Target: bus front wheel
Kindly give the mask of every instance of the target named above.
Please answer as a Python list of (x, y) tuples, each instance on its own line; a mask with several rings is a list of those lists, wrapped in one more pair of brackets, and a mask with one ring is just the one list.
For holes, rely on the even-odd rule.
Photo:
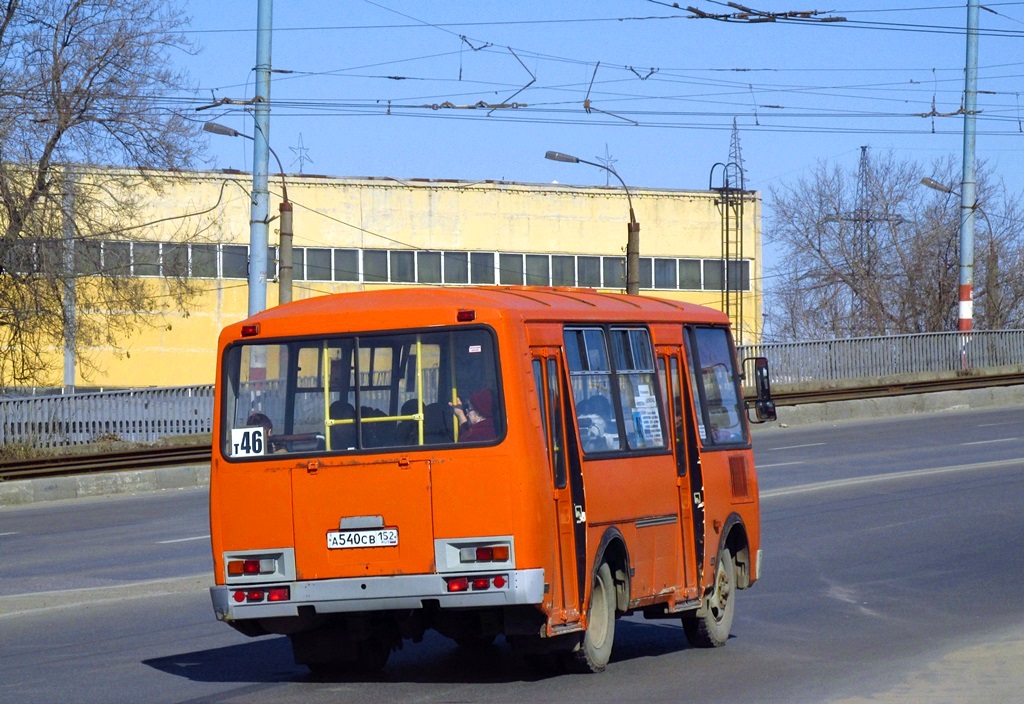
[(585, 669), (595, 673), (603, 671), (609, 662), (614, 638), (616, 597), (615, 586), (610, 568), (607, 563), (602, 563), (597, 572), (593, 587), (587, 625), (579, 650), (575, 654), (577, 662)]
[(709, 648), (723, 646), (728, 640), (735, 612), (735, 598), (736, 580), (735, 565), (731, 552), (724, 548), (717, 557), (713, 589), (700, 613), (686, 613), (682, 617), (682, 624), (688, 641), (695, 647)]

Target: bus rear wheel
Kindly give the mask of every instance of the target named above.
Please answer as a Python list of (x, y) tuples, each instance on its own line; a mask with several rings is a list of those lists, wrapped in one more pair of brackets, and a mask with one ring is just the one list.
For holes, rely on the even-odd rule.
[(584, 633), (581, 645), (574, 655), (577, 663), (584, 670), (595, 673), (603, 671), (609, 662), (614, 639), (616, 598), (615, 587), (610, 567), (607, 563), (602, 563), (597, 572), (593, 587), (588, 615), (587, 629)]
[(687, 613), (682, 616), (682, 623), (686, 637), (692, 646), (705, 648), (722, 647), (728, 640), (735, 612), (735, 598), (736, 580), (735, 565), (731, 552), (726, 548), (719, 553), (716, 564), (713, 589), (702, 610), (703, 614)]

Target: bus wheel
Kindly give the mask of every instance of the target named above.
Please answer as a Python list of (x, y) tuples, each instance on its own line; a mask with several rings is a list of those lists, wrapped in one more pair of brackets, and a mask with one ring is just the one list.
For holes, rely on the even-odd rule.
[(682, 623), (686, 637), (692, 646), (707, 648), (723, 646), (728, 639), (735, 612), (735, 594), (736, 582), (735, 565), (729, 549), (723, 549), (718, 556), (713, 591), (708, 597), (703, 609), (703, 615), (689, 613), (682, 615)]
[(586, 670), (595, 673), (603, 671), (609, 662), (613, 643), (615, 626), (615, 606), (616, 602), (615, 587), (611, 571), (607, 563), (602, 563), (597, 573), (592, 592), (587, 626), (581, 646), (575, 654), (576, 661)]

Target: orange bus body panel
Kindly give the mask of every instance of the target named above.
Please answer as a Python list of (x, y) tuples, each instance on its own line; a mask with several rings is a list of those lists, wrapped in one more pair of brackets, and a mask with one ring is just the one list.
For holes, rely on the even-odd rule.
[[(220, 337), (210, 507), (215, 578), (214, 605), (219, 617), (251, 635), (269, 632), (294, 633), (310, 618), (338, 618), (363, 608), (402, 613), (419, 604), (444, 611), (471, 608), (475, 598), (511, 619), (511, 608), (528, 607), (541, 615), (539, 634), (551, 636), (585, 629), (596, 570), (602, 561), (617, 560), (614, 578), (629, 587), (619, 610), (648, 609), (651, 616), (696, 608), (712, 586), (716, 560), (728, 537), (750, 585), (759, 577), (760, 537), (757, 481), (750, 444), (713, 449), (700, 421), (694, 421), (694, 389), (685, 391), (691, 403), (683, 413), (696, 455), (687, 460), (684, 444), (666, 423), (672, 417), (662, 385), (645, 383), (639, 393), (657, 399), (664, 444), (638, 453), (587, 454), (578, 420), (582, 399), (572, 399), (565, 329), (648, 330), (651, 347), (678, 360), (680, 384), (690, 383), (686, 326), (728, 329), (728, 319), (719, 311), (680, 302), (579, 290), (521, 287), (398, 289), (322, 296), (277, 307), (225, 328)], [(484, 331), (496, 340), (498, 395), (504, 419), (498, 441), (473, 445), (459, 443), (380, 448), (239, 457), (228, 454), (228, 436), (241, 422), (227, 417), (228, 353), (244, 344), (267, 346), (350, 336), (429, 335), (464, 329)], [(395, 543), (341, 549), (329, 542), (351, 528), (395, 531)], [(510, 546), (509, 562), (489, 571), (486, 564), (459, 563), (486, 541)], [(253, 603), (248, 584), (285, 585), (291, 590), (285, 604)], [(231, 561), (277, 564), (266, 580), (228, 574)], [(448, 574), (491, 579), (481, 593), (451, 594)], [(453, 390), (438, 396), (445, 410), (456, 394), (465, 405), (470, 389)], [(558, 376), (538, 395), (538, 370)], [(556, 422), (563, 421), (568, 435), (558, 446)], [(644, 413), (639, 411), (618, 423), (639, 423)], [(318, 441), (332, 434), (330, 421)]]

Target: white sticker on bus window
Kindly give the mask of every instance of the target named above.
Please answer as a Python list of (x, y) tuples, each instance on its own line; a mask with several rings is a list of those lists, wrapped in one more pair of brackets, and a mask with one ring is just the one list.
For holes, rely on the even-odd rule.
[(230, 456), (235, 457), (241, 457), (262, 455), (266, 454), (267, 445), (264, 428), (263, 427), (233, 428), (231, 432), (231, 449)]
[(482, 345), (475, 344), (469, 346), (468, 351), (470, 353), (482, 353)]

